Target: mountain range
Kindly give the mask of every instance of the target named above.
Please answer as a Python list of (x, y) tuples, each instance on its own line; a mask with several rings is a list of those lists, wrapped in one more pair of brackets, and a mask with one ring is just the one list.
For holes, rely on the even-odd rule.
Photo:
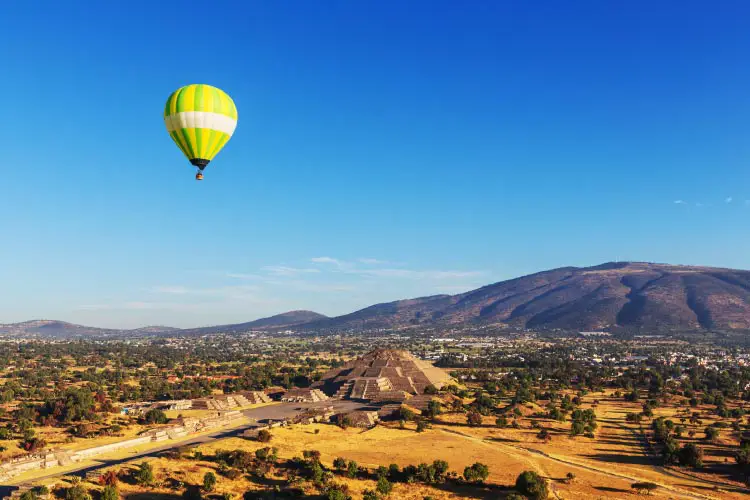
[(544, 330), (555, 329), (578, 331), (590, 330), (693, 331), (750, 329), (750, 271), (710, 267), (630, 262), (614, 262), (591, 267), (564, 267), (499, 282), (458, 295), (438, 295), (377, 304), (346, 315), (329, 317), (309, 311), (294, 311), (245, 323), (179, 330), (166, 327), (150, 327), (127, 331), (99, 329), (55, 321), (34, 321), (0, 326), (0, 334), (58, 336), (78, 336), (122, 334), (200, 334), (287, 329), (291, 327), (296, 331), (327, 331), (408, 327), (418, 325), (445, 326), (465, 324), (486, 324)]

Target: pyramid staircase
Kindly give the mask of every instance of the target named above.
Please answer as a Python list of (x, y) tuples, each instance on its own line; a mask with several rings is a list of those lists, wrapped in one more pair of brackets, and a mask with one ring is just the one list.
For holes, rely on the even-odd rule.
[(351, 396), (352, 389), (354, 385), (354, 380), (347, 380), (344, 384), (340, 386), (336, 393), (334, 395), (332, 399), (340, 399), (338, 400), (350, 398)]

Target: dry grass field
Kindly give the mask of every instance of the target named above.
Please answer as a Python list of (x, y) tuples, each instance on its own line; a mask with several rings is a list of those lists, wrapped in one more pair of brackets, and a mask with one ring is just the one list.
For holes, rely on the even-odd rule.
[[(540, 410), (538, 405), (523, 408), (518, 428), (496, 426), (493, 418), (486, 417), (481, 426), (468, 427), (465, 414), (451, 413), (440, 415), (429, 429), (419, 434), (411, 422), (402, 430), (397, 423), (382, 424), (370, 430), (352, 428), (342, 429), (332, 425), (296, 425), (272, 430), (273, 438), (269, 444), (238, 438), (229, 438), (198, 446), (196, 450), (205, 456), (207, 460), (158, 458), (146, 459), (153, 465), (161, 487), (145, 490), (141, 487), (125, 483), (120, 490), (130, 498), (178, 498), (180, 492), (175, 485), (201, 484), (204, 473), (212, 470), (218, 477), (217, 492), (239, 495), (247, 490), (264, 489), (283, 483), (281, 474), (272, 472), (263, 480), (246, 475), (234, 480), (222, 477), (211, 458), (219, 450), (244, 450), (252, 452), (268, 445), (278, 448), (279, 462), (302, 456), (303, 450), (318, 450), (324, 465), (330, 468), (336, 456), (355, 461), (370, 470), (396, 462), (400, 467), (438, 460), (447, 460), (451, 470), (461, 474), (466, 466), (478, 461), (488, 465), (490, 473), (484, 486), (446, 484), (432, 485), (396, 483), (390, 498), (420, 500), (429, 495), (434, 499), (503, 498), (509, 494), (518, 474), (525, 470), (533, 470), (549, 480), (551, 497), (558, 499), (594, 499), (631, 497), (636, 494), (630, 485), (635, 482), (653, 482), (660, 486), (651, 496), (656, 498), (735, 499), (747, 498), (747, 492), (734, 478), (734, 463), (725, 464), (728, 445), (737, 445), (730, 429), (723, 429), (716, 444), (704, 440), (703, 430), (715, 417), (704, 415), (700, 425), (686, 422), (684, 427), (697, 431), (693, 438), (684, 437), (681, 442), (695, 442), (704, 449), (705, 472), (675, 467), (663, 468), (658, 457), (653, 457), (642, 430), (650, 426), (650, 418), (639, 425), (625, 422), (626, 413), (639, 411), (642, 405), (613, 398), (609, 392), (586, 395), (582, 408), (590, 408), (595, 398), (598, 427), (594, 438), (569, 436), (570, 422), (556, 422), (546, 419), (537, 419), (539, 424), (550, 431), (551, 438), (548, 442), (537, 438), (539, 428), (532, 428), (529, 415)], [(363, 490), (376, 488), (374, 479), (350, 479), (337, 475), (334, 480), (347, 485), (354, 499), (359, 499)], [(655, 410), (655, 417), (664, 416), (679, 421), (684, 406), (677, 400)], [(690, 410), (704, 414), (710, 409), (698, 407)], [(308, 482), (307, 493), (315, 494), (314, 488)], [(565, 480), (568, 473), (576, 475), (572, 481)]]

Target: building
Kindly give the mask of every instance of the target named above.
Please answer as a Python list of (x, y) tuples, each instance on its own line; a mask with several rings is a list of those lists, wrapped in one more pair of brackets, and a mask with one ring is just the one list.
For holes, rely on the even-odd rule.
[(301, 388), (299, 389), (291, 389), (281, 396), (281, 401), (286, 402), (318, 402), (328, 400), (329, 398), (325, 393), (318, 389), (310, 388)]

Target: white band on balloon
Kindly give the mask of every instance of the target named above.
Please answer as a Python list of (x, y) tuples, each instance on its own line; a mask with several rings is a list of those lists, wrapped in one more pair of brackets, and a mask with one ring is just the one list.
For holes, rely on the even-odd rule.
[(164, 119), (168, 132), (172, 132), (184, 128), (202, 128), (209, 129), (232, 135), (236, 127), (237, 121), (233, 118), (219, 113), (195, 111), (186, 111), (166, 116)]

